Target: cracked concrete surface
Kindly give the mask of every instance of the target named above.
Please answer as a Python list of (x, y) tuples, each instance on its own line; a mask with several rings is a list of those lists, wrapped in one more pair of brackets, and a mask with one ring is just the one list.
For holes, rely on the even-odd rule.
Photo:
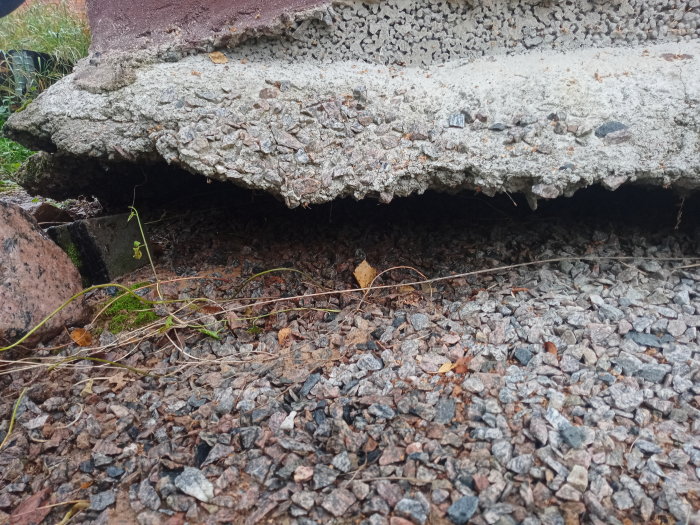
[[(695, 190), (700, 184), (700, 77), (699, 2), (629, 0), (560, 2), (494, 0), (490, 2), (428, 2), (424, 0), (393, 0), (376, 3), (347, 1), (292, 14), (273, 31), (279, 35), (226, 41), (227, 64), (215, 63), (194, 44), (188, 51), (175, 41), (153, 47), (150, 52), (122, 51), (86, 59), (77, 69), (8, 122), (7, 134), (26, 144), (58, 152), (52, 171), (54, 178), (63, 158), (109, 163), (167, 163), (204, 176), (270, 192), (292, 206), (325, 202), (341, 197), (390, 199), (432, 189), (447, 191), (474, 189), (487, 193), (524, 192), (534, 208), (538, 199), (570, 195), (579, 188), (599, 183), (611, 189), (633, 182)], [(213, 50), (214, 37), (203, 49)]]

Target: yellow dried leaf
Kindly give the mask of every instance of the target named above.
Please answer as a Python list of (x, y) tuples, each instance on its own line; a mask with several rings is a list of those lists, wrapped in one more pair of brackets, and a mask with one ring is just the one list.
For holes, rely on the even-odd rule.
[(446, 362), (438, 369), (437, 373), (440, 374), (445, 374), (449, 372), (453, 369), (455, 365), (454, 364), (450, 362)]
[(91, 334), (86, 330), (81, 328), (77, 328), (70, 332), (70, 336), (73, 341), (81, 347), (90, 347), (93, 343), (93, 338)]
[(354, 275), (358, 283), (361, 288), (366, 288), (370, 286), (377, 275), (377, 270), (370, 265), (366, 260), (362, 260), (364, 261), (358, 265), (354, 272)]
[(92, 378), (87, 381), (87, 382), (85, 386), (80, 393), (81, 396), (85, 397), (93, 394), (93, 389), (92, 391), (93, 384), (93, 380)]
[(216, 64), (224, 64), (228, 63), (228, 59), (225, 54), (219, 51), (216, 51), (208, 54), (209, 57), (212, 62)]

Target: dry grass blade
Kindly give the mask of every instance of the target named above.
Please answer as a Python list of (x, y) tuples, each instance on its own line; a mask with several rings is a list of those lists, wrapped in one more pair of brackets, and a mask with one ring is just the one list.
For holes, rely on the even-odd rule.
[(26, 394), (27, 388), (25, 387), (21, 392), (14, 406), (8, 428), (7, 433), (0, 446), (1, 451), (7, 443), (13, 431), (19, 407), (24, 396)]

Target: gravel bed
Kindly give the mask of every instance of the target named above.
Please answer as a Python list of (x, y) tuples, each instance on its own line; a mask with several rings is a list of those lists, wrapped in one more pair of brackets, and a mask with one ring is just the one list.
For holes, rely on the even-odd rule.
[[(233, 318), (218, 341), (190, 329), (172, 332), (172, 342), (162, 335), (107, 351), (99, 357), (150, 370), (146, 377), (87, 361), (54, 370), (18, 370), (0, 377), (0, 442), (4, 438), (14, 402), (23, 386), (29, 386), (18, 412), (17, 426), (0, 455), (0, 524), (32, 496), (35, 515), (56, 523), (71, 506), (36, 511), (40, 505), (85, 499), (90, 505), (71, 522), (105, 524), (257, 523), (398, 525), (461, 524), (700, 523), (700, 271), (672, 258), (698, 256), (698, 229), (673, 230), (673, 223), (650, 228), (623, 221), (580, 220), (573, 216), (509, 220), (499, 211), (461, 222), (448, 213), (449, 203), (440, 209), (449, 219), (399, 212), (381, 222), (374, 215), (294, 224), (263, 213), (231, 229), (221, 216), (192, 214), (152, 227), (164, 253), (157, 267), (162, 276), (209, 276), (180, 288), (166, 287), (163, 293), (206, 297), (228, 306), (244, 279), (263, 269), (291, 265), (305, 273), (273, 273), (246, 285), (244, 294), (253, 298), (278, 297), (279, 304), (251, 307), (247, 315), (276, 312), (251, 325)], [(436, 277), (540, 259), (589, 256), (456, 278), (427, 285), (291, 299), (284, 298), (355, 286), (351, 272), (364, 258), (380, 270), (404, 264)], [(406, 269), (386, 273), (381, 284), (398, 284), (416, 280), (416, 274)], [(103, 332), (99, 343), (108, 344), (115, 337)], [(69, 356), (79, 350), (70, 346), (61, 351)], [(215, 324), (218, 312), (205, 312)]]

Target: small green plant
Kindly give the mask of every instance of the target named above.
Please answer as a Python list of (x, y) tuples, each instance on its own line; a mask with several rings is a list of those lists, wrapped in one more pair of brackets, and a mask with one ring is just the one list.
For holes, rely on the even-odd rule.
[[(31, 156), (34, 152), (8, 139), (0, 137), (0, 179), (8, 179), (17, 171), (25, 160)], [(8, 189), (6, 184), (0, 184), (0, 191)], [(4, 119), (0, 118), (0, 129), (4, 124)], [(3, 180), (3, 183), (8, 182)]]

